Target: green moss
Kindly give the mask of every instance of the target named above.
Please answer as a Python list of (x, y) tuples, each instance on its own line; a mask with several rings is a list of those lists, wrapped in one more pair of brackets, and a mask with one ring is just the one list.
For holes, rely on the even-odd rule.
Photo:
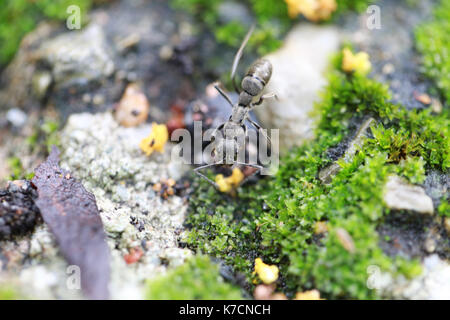
[[(389, 212), (382, 200), (383, 188), (389, 175), (396, 174), (405, 177), (413, 183), (423, 183), (426, 169), (446, 171), (449, 167), (449, 118), (447, 114), (433, 115), (429, 110), (409, 111), (402, 107), (391, 103), (388, 88), (372, 79), (356, 74), (346, 74), (340, 71), (342, 57), (339, 53), (333, 60), (333, 67), (329, 73), (329, 85), (323, 92), (321, 102), (316, 105), (315, 112), (319, 119), (316, 135), (317, 139), (293, 150), (280, 160), (280, 168), (274, 177), (259, 181), (258, 185), (247, 185), (239, 189), (237, 198), (222, 194), (203, 181), (196, 181), (190, 203), (188, 222), (192, 229), (186, 240), (191, 247), (222, 259), (239, 271), (245, 273), (250, 283), (255, 257), (262, 257), (266, 263), (275, 264), (280, 268), (281, 277), (279, 281), (282, 290), (289, 295), (301, 290), (316, 288), (327, 298), (377, 298), (377, 293), (366, 286), (368, 276), (367, 269), (370, 265), (377, 265), (381, 270), (413, 277), (421, 271), (419, 261), (398, 257), (390, 258), (379, 247), (379, 237), (376, 229)], [(369, 116), (374, 117), (378, 123), (371, 128), (373, 137), (366, 139), (352, 160), (348, 162), (340, 161), (341, 170), (328, 185), (323, 185), (317, 177), (319, 170), (330, 163), (327, 152), (330, 147), (334, 147), (350, 134), (349, 125)], [(339, 229), (344, 229), (351, 237), (354, 248), (350, 253), (339, 237)], [(326, 221), (329, 232), (322, 235), (314, 235), (314, 226), (319, 221)], [(442, 204), (439, 211), (448, 212), (448, 206)]]
[(434, 81), (437, 87), (445, 98), (447, 103), (450, 104), (450, 17), (450, 2), (447, 0), (442, 0), (436, 8), (434, 12), (434, 19), (418, 27), (416, 31), (416, 46), (423, 56), (422, 61), (425, 74)]
[(438, 212), (440, 216), (449, 217), (450, 217), (450, 205), (448, 196), (443, 198), (438, 208)]
[(23, 36), (34, 28), (37, 22), (46, 17), (51, 19), (64, 20), (69, 16), (66, 12), (67, 7), (71, 5), (79, 5), (81, 12), (84, 16), (90, 8), (92, 0), (37, 0), (33, 1), (23, 0), (4, 0), (0, 12), (0, 64), (7, 63), (14, 55), (18, 47)]
[(45, 152), (50, 152), (52, 145), (59, 147), (61, 146), (59, 133), (60, 123), (56, 120), (49, 119), (45, 119), (42, 124), (36, 127), (34, 131), (31, 135), (27, 137), (26, 142), (30, 147), (32, 151), (41, 151), (40, 148), (41, 146), (45, 146)]
[(44, 143), (47, 148), (47, 151), (50, 152), (53, 145), (60, 147), (60, 143), (59, 128), (60, 127), (59, 122), (52, 120), (46, 120), (40, 128), (43, 134), (44, 138)]
[(20, 297), (16, 291), (16, 290), (9, 286), (8, 286), (2, 285), (4, 286), (0, 286), (0, 300), (16, 300), (20, 299)]
[(7, 160), (10, 173), (11, 173), (7, 180), (13, 180), (30, 179), (34, 176), (34, 172), (28, 173), (26, 173), (24, 169), (21, 161), (20, 158), (16, 157), (11, 157)]
[(224, 282), (220, 275), (218, 266), (211, 262), (207, 256), (200, 255), (189, 259), (186, 263), (170, 271), (164, 276), (154, 280), (148, 281), (147, 286), (147, 299), (152, 300), (175, 300), (198, 299), (203, 300), (207, 299), (216, 300), (233, 300), (242, 299), (240, 289)]

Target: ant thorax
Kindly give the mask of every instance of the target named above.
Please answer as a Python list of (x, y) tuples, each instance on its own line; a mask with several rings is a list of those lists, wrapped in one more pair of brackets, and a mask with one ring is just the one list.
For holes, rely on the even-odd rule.
[(249, 109), (249, 108), (250, 107), (237, 104), (235, 105), (234, 105), (232, 109), (232, 113), (229, 121), (233, 123), (238, 124), (240, 128), (241, 126), (247, 117)]

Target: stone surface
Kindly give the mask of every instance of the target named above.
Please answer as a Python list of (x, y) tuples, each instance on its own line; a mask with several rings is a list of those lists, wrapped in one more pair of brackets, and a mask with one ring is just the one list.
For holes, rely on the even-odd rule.
[(434, 254), (425, 258), (422, 264), (423, 268), (423, 271), (421, 275), (411, 280), (409, 280), (402, 276), (395, 278), (389, 275), (384, 274), (380, 274), (380, 290), (390, 297), (398, 299), (427, 300), (446, 300), (450, 299), (450, 265), (445, 261), (440, 259), (438, 255)]
[(390, 176), (385, 186), (384, 201), (389, 208), (396, 210), (410, 210), (422, 213), (433, 214), (433, 204), (432, 200), (425, 192), (423, 188), (409, 184), (402, 179), (396, 176)]
[(409, 3), (393, 0), (378, 0), (376, 4), (380, 9), (381, 19), (381, 25), (379, 29), (366, 27), (369, 15), (364, 12), (360, 14), (352, 13), (340, 18), (337, 24), (341, 27), (341, 31), (344, 38), (352, 43), (357, 51), (364, 51), (369, 54), (373, 69), (371, 74), (376, 80), (389, 84), (393, 102), (403, 104), (407, 109), (422, 108), (426, 106), (415, 98), (419, 94), (432, 93), (430, 81), (421, 74), (421, 57), (415, 48), (414, 31), (417, 25), (432, 18), (432, 8), (435, 1), (431, 0), (416, 1)]
[(263, 126), (268, 129), (280, 129), (280, 151), (282, 152), (293, 146), (301, 145), (305, 140), (313, 138), (313, 121), (309, 114), (312, 109), (314, 102), (318, 100), (318, 94), (320, 90), (327, 83), (323, 73), (329, 63), (330, 55), (337, 51), (339, 47), (339, 34), (336, 28), (329, 26), (319, 26), (308, 24), (302, 24), (293, 28), (286, 37), (283, 47), (265, 57), (273, 64), (273, 75), (264, 92), (274, 92), (279, 99), (269, 99), (264, 103), (254, 109), (257, 116)]
[[(126, 128), (119, 125), (109, 112), (94, 115), (85, 113), (71, 116), (61, 134), (62, 151), (60, 166), (71, 170), (71, 174), (81, 181), (88, 191), (92, 192), (95, 196), (107, 237), (107, 241), (111, 255), (111, 279), (109, 285), (112, 299), (143, 299), (145, 279), (157, 276), (166, 271), (167, 267), (179, 265), (191, 254), (190, 250), (178, 247), (178, 238), (184, 229), (183, 223), (187, 205), (186, 200), (176, 194), (165, 199), (154, 193), (152, 185), (170, 177), (178, 181), (187, 169), (181, 164), (171, 160), (171, 145), (167, 143), (164, 154), (155, 153), (148, 157), (139, 149), (139, 143), (152, 129), (147, 123), (138, 127)], [(43, 224), (29, 237), (12, 242), (0, 241), (1, 255), (9, 257), (5, 263), (8, 266), (0, 281), (16, 281), (19, 289), (29, 297), (70, 299), (82, 297), (79, 290), (69, 290), (66, 286), (68, 274), (67, 265), (59, 254), (57, 245), (47, 226)], [(136, 249), (144, 253), (132, 263), (125, 258)], [(43, 276), (38, 281), (33, 277), (39, 274)], [(29, 266), (22, 266), (25, 260), (30, 262)]]
[(101, 27), (92, 22), (89, 26), (82, 30), (73, 32), (68, 32), (58, 36), (43, 44), (38, 52), (41, 60), (49, 66), (52, 74), (53, 81), (57, 87), (63, 87), (78, 83), (94, 81), (111, 75), (115, 70), (113, 61), (111, 57), (111, 50), (106, 42), (105, 35)]

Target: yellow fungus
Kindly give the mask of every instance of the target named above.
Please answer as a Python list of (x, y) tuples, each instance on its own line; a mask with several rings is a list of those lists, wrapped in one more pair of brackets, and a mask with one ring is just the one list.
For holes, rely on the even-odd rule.
[(330, 19), (331, 15), (337, 8), (337, 4), (335, 0), (285, 0), (288, 7), (288, 13), (291, 18), (296, 18), (299, 14), (303, 14), (308, 20), (315, 22)]
[(312, 290), (311, 290), (303, 292), (298, 292), (296, 295), (294, 300), (322, 300), (320, 297), (320, 293), (318, 290), (314, 289)]
[(229, 192), (234, 188), (236, 188), (241, 182), (244, 178), (244, 175), (239, 168), (234, 168), (231, 176), (225, 178), (222, 174), (218, 174), (215, 179), (215, 181), (218, 186), (220, 191), (223, 192)]
[(365, 52), (360, 52), (354, 55), (351, 50), (347, 48), (344, 48), (343, 51), (342, 70), (346, 72), (351, 72), (355, 71), (363, 75), (367, 74), (371, 69), (371, 64), (369, 59), (369, 55)]
[(168, 140), (169, 136), (167, 127), (163, 124), (160, 125), (156, 123), (152, 123), (152, 128), (151, 132), (148, 137), (144, 138), (140, 143), (140, 147), (142, 151), (146, 153), (147, 156), (151, 155), (155, 150), (162, 153), (164, 150), (164, 145)]
[(270, 284), (274, 282), (278, 279), (279, 270), (277, 266), (273, 265), (268, 265), (263, 262), (261, 258), (257, 258), (256, 260), (255, 258), (255, 266), (253, 274), (257, 274), (261, 281), (266, 284)]

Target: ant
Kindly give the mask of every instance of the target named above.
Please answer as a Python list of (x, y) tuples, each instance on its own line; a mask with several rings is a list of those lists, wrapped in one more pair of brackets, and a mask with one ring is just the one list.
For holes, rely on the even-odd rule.
[[(261, 133), (270, 145), (270, 140), (263, 130), (261, 126), (249, 117), (249, 112), (256, 106), (262, 104), (265, 99), (278, 97), (273, 93), (262, 95), (261, 94), (271, 77), (272, 73), (272, 65), (267, 59), (259, 59), (251, 65), (241, 83), (242, 91), (237, 86), (235, 77), (237, 68), (244, 49), (252, 34), (254, 29), (254, 24), (248, 32), (235, 56), (231, 70), (231, 77), (232, 83), (236, 92), (239, 96), (238, 102), (234, 104), (224, 91), (221, 90), (217, 84), (214, 87), (229, 104), (232, 108), (232, 113), (229, 120), (217, 127), (212, 135), (213, 139), (212, 145), (212, 158), (214, 163), (201, 166), (194, 169), (195, 173), (203, 178), (216, 187), (218, 187), (216, 183), (200, 172), (200, 170), (217, 165), (234, 168), (240, 165), (252, 167), (258, 169), (245, 179), (243, 183), (249, 178), (259, 172), (263, 167), (257, 164), (241, 162), (237, 161), (239, 152), (245, 152), (243, 142), (237, 137), (247, 137), (247, 131), (245, 120), (252, 124)], [(259, 98), (255, 103), (254, 99), (259, 96)], [(218, 131), (221, 135), (217, 136)]]

